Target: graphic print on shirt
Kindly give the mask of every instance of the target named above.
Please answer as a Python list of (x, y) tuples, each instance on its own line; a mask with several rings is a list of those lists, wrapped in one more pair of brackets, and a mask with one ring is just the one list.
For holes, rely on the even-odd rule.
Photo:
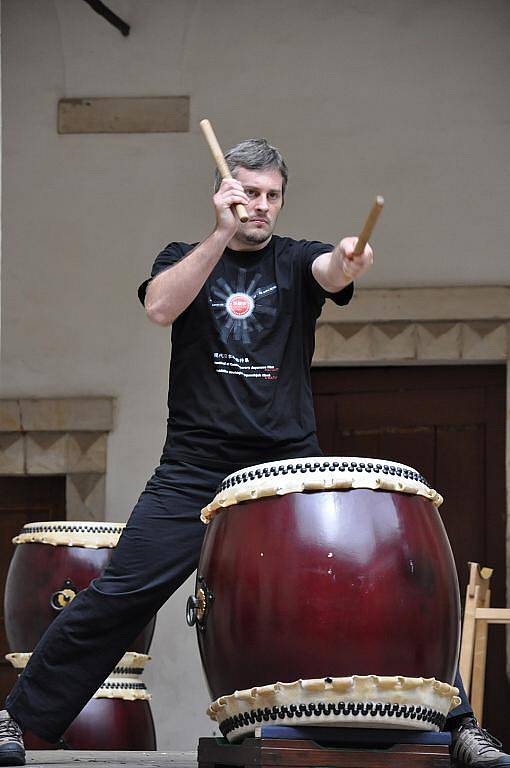
[(227, 342), (230, 336), (236, 341), (240, 341), (244, 344), (250, 344), (254, 332), (259, 332), (264, 329), (263, 316), (274, 317), (277, 311), (276, 304), (277, 285), (273, 283), (262, 287), (257, 287), (262, 277), (261, 273), (256, 273), (246, 289), (246, 269), (239, 268), (236, 285), (232, 286), (222, 277), (218, 278), (215, 284), (211, 286), (209, 302), (219, 326), (222, 326), (220, 336), (223, 342)]
[[(210, 289), (209, 303), (220, 331), (220, 339), (225, 344), (233, 340), (248, 348), (255, 341), (257, 336), (268, 325), (263, 321), (273, 319), (277, 312), (277, 287), (275, 283), (259, 286), (262, 275), (257, 271), (246, 288), (247, 269), (239, 268), (236, 283), (232, 286), (224, 277), (219, 277)], [(218, 373), (273, 380), (277, 379), (278, 369), (274, 364), (254, 365), (248, 357), (218, 352), (213, 354), (215, 367)]]

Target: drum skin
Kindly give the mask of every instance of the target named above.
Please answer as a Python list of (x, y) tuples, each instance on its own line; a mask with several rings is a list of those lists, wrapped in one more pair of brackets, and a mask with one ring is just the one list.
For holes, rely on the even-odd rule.
[[(119, 699), (97, 698), (90, 701), (66, 731), (63, 737), (67, 748), (81, 750), (126, 750), (151, 751), (156, 750), (156, 741), (154, 725), (149, 702), (140, 700), (130, 701)], [(25, 732), (24, 741), (27, 749), (55, 749), (55, 745), (47, 742), (30, 732)]]
[[(41, 636), (59, 612), (51, 605), (52, 595), (62, 589), (67, 578), (80, 592), (89, 585), (90, 581), (103, 573), (112, 555), (112, 547), (91, 548), (61, 545), (55, 546), (47, 544), (30, 542), (17, 545), (9, 569), (6, 582), (4, 611), (7, 640), (10, 648), (28, 651), (34, 649)], [(154, 618), (130, 646), (131, 650), (141, 653), (148, 653), (154, 629)]]
[(233, 505), (219, 512), (209, 525), (199, 562), (197, 588), (202, 583), (214, 595), (197, 630), (201, 658), (212, 699), (256, 686), (303, 679), (360, 675), (431, 677), (452, 684), (456, 671), (460, 634), (460, 603), (455, 565), (445, 529), (435, 506), (425, 497), (397, 492), (352, 489), (309, 493), (291, 493)]

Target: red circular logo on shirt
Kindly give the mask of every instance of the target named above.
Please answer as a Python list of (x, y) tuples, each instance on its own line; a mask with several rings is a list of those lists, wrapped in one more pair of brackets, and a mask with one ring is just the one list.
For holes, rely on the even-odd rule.
[(254, 301), (250, 296), (244, 293), (234, 293), (229, 296), (226, 303), (226, 308), (231, 317), (240, 319), (248, 317), (252, 314), (254, 307)]

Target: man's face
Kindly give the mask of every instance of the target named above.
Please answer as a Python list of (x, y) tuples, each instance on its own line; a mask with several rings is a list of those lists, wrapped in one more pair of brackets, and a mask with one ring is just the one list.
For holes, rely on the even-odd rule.
[(282, 187), (282, 177), (280, 172), (274, 168), (251, 170), (241, 167), (233, 170), (233, 175), (243, 186), (245, 192), (249, 199), (249, 203), (246, 207), (249, 219), (246, 223), (240, 222), (238, 230), (233, 239), (237, 244), (262, 247), (270, 238), (275, 227), (278, 216), (283, 204)]

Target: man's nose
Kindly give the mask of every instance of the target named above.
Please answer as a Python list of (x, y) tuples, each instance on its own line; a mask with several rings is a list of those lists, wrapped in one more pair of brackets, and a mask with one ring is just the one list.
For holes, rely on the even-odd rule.
[(267, 197), (265, 194), (262, 194), (258, 196), (257, 201), (257, 209), (261, 211), (267, 211), (269, 208)]

